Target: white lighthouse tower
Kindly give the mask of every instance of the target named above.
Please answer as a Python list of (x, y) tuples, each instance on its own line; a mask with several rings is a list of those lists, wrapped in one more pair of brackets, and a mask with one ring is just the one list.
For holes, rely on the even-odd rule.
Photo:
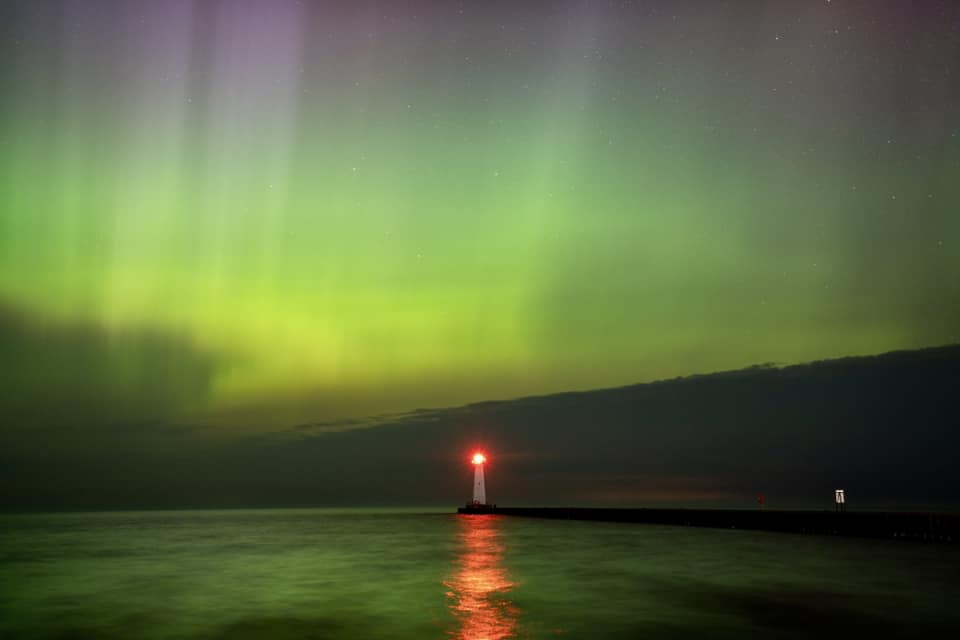
[(472, 460), (475, 469), (474, 476), (472, 505), (477, 506), (487, 506), (486, 494), (485, 490), (484, 467), (486, 460), (485, 454), (478, 452), (473, 455)]
[(458, 513), (470, 515), (491, 514), (496, 513), (496, 505), (488, 504), (487, 499), (485, 485), (484, 468), (487, 461), (486, 455), (482, 451), (477, 451), (472, 456), (470, 460), (474, 466), (474, 476), (472, 500), (467, 502), (465, 506), (458, 507)]

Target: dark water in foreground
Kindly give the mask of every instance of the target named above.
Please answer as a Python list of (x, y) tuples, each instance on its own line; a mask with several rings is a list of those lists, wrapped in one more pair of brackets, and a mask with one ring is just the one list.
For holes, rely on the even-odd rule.
[(20, 515), (0, 516), (0, 638), (511, 638), (808, 637), (838, 635), (857, 629), (875, 636), (956, 633), (960, 628), (960, 551), (956, 547), (755, 532), (405, 512), (301, 510), (205, 511)]

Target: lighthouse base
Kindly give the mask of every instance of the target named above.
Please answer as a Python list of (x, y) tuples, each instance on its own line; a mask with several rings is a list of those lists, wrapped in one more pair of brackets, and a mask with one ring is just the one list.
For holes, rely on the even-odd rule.
[(496, 505), (484, 504), (482, 503), (472, 502), (458, 508), (458, 514), (478, 515), (485, 514), (492, 514), (497, 512)]

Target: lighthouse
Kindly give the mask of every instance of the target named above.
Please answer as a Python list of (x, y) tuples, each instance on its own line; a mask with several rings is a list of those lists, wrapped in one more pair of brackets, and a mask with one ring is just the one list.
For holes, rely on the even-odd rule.
[(478, 452), (473, 455), (472, 460), (475, 469), (474, 473), (473, 494), (472, 504), (478, 506), (487, 506), (485, 487), (484, 470), (486, 459), (485, 454)]
[(474, 467), (474, 476), (472, 500), (465, 505), (458, 508), (458, 513), (463, 514), (475, 515), (480, 514), (491, 514), (496, 512), (496, 505), (492, 505), (487, 502), (485, 486), (484, 467), (488, 457), (482, 452), (478, 451), (473, 454), (470, 460)]

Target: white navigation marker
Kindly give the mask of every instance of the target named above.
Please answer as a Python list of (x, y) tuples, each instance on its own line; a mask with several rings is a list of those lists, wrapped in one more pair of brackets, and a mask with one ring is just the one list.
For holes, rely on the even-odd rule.
[(478, 452), (473, 455), (472, 459), (475, 469), (473, 491), (473, 504), (478, 505), (487, 505), (486, 499), (484, 473), (484, 465), (486, 461), (485, 454)]

